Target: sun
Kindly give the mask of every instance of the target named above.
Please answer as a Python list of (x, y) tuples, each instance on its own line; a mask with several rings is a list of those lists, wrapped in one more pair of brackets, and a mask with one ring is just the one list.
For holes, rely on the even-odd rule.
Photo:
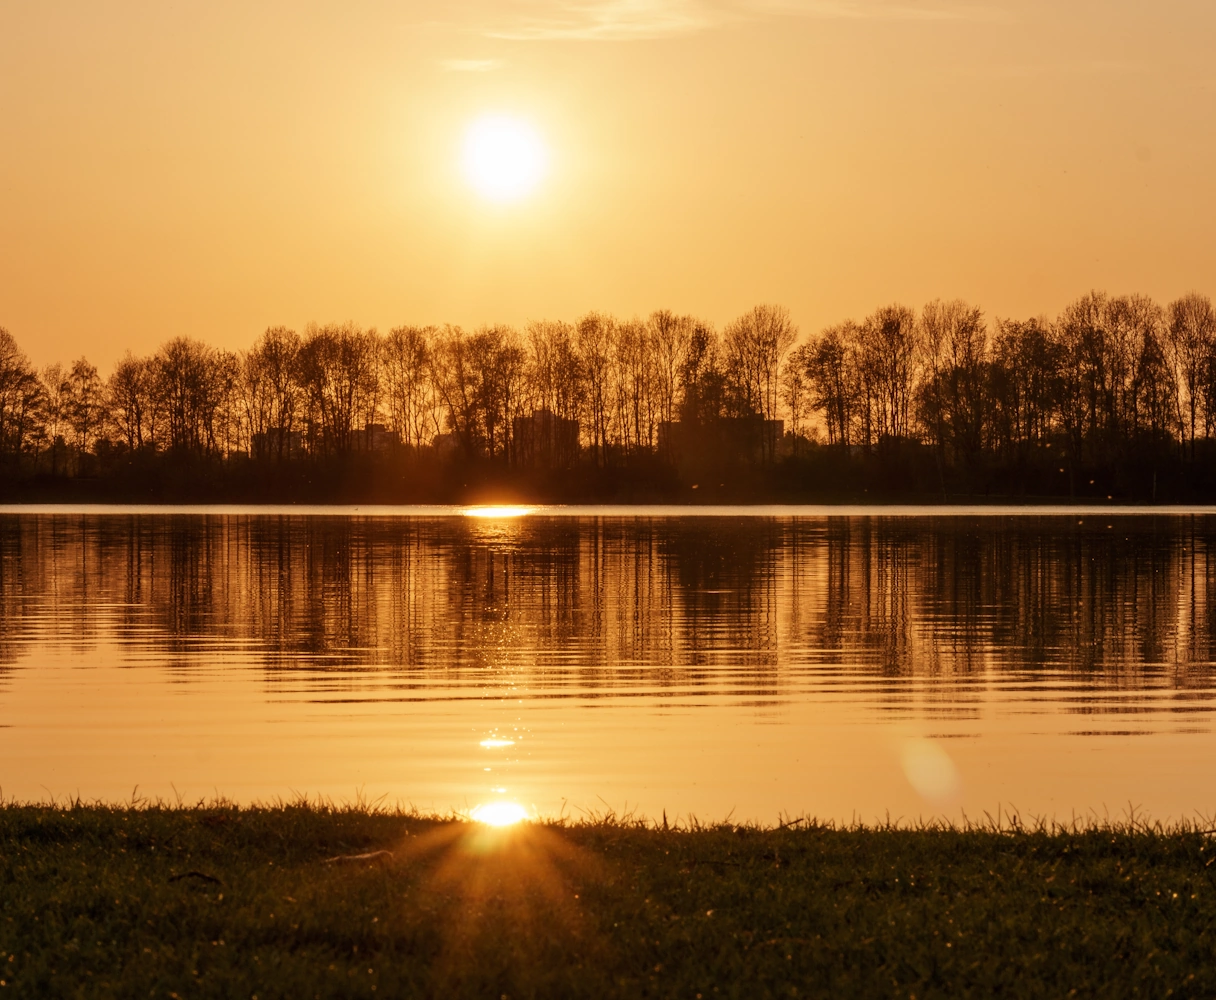
[(503, 827), (515, 825), (527, 819), (529, 814), (524, 807), (516, 803), (505, 801), (499, 801), (477, 806), (470, 813), (471, 818), (477, 822), (494, 827)]
[(548, 168), (547, 150), (539, 133), (526, 121), (506, 115), (486, 115), (472, 122), (465, 135), (461, 165), (465, 178), (476, 191), (486, 199), (497, 202), (509, 202), (519, 200), (532, 192), (546, 175)]

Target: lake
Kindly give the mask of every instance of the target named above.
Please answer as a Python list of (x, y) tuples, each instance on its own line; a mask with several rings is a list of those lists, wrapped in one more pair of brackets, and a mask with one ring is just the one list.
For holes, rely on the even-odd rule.
[(606, 813), (764, 821), (804, 814), (845, 821), (947, 816), (1124, 817), (1130, 807), (1162, 820), (1216, 814), (1216, 560), (1216, 514), (1201, 510), (872, 508), (322, 508), (28, 508), (0, 507), (0, 788), (7, 800), (227, 797), (242, 803), (305, 796), (412, 804), (425, 811), (464, 812), (507, 802), (538, 816)]

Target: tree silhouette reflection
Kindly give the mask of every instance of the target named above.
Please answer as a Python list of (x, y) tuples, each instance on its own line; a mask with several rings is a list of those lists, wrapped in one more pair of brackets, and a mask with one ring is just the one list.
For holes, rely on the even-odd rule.
[(263, 668), (270, 685), (302, 668), (334, 675), (335, 682), (357, 690), (364, 674), (383, 684), (417, 685), (441, 676), (446, 683), (526, 684), (532, 692), (588, 696), (641, 684), (739, 699), (778, 697), (811, 673), (885, 678), (894, 699), (910, 680), (928, 680), (943, 698), (963, 698), (963, 687), (985, 671), (1057, 673), (1116, 687), (1207, 680), (1216, 647), (1216, 574), (1211, 557), (1216, 521), (1199, 516), (718, 518), (385, 518), (266, 516), (80, 516), (0, 516), (0, 665), (9, 668), (36, 644), (88, 651), (111, 642), (120, 650), (153, 651), (185, 681), (202, 657), (240, 648)]

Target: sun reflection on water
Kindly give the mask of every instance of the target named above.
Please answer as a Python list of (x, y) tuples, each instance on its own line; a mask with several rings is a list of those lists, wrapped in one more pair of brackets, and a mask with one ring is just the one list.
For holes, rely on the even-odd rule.
[(514, 505), (489, 505), (464, 508), (461, 512), (464, 516), (469, 517), (495, 519), (523, 517), (532, 513), (538, 508), (532, 506)]
[(505, 801), (480, 804), (470, 811), (470, 817), (477, 822), (494, 827), (505, 827), (517, 824), (528, 818), (528, 813), (522, 806), (517, 803)]
[(479, 745), (484, 748), (501, 748), (515, 746), (515, 741), (510, 739), (496, 738), (488, 738), (482, 740)]

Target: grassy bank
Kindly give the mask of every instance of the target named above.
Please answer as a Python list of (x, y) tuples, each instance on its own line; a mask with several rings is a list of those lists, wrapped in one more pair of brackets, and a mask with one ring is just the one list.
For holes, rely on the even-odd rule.
[(6, 806), (0, 817), (0, 996), (61, 997), (524, 997), (1003, 996), (1216, 996), (1216, 840), (1195, 829), (1095, 828), (1083, 831), (831, 830), (804, 824), (777, 830), (724, 827), (668, 831), (615, 822), (493, 830), (471, 824), (365, 811), (292, 806), (243, 810), (223, 806), (192, 809)]

